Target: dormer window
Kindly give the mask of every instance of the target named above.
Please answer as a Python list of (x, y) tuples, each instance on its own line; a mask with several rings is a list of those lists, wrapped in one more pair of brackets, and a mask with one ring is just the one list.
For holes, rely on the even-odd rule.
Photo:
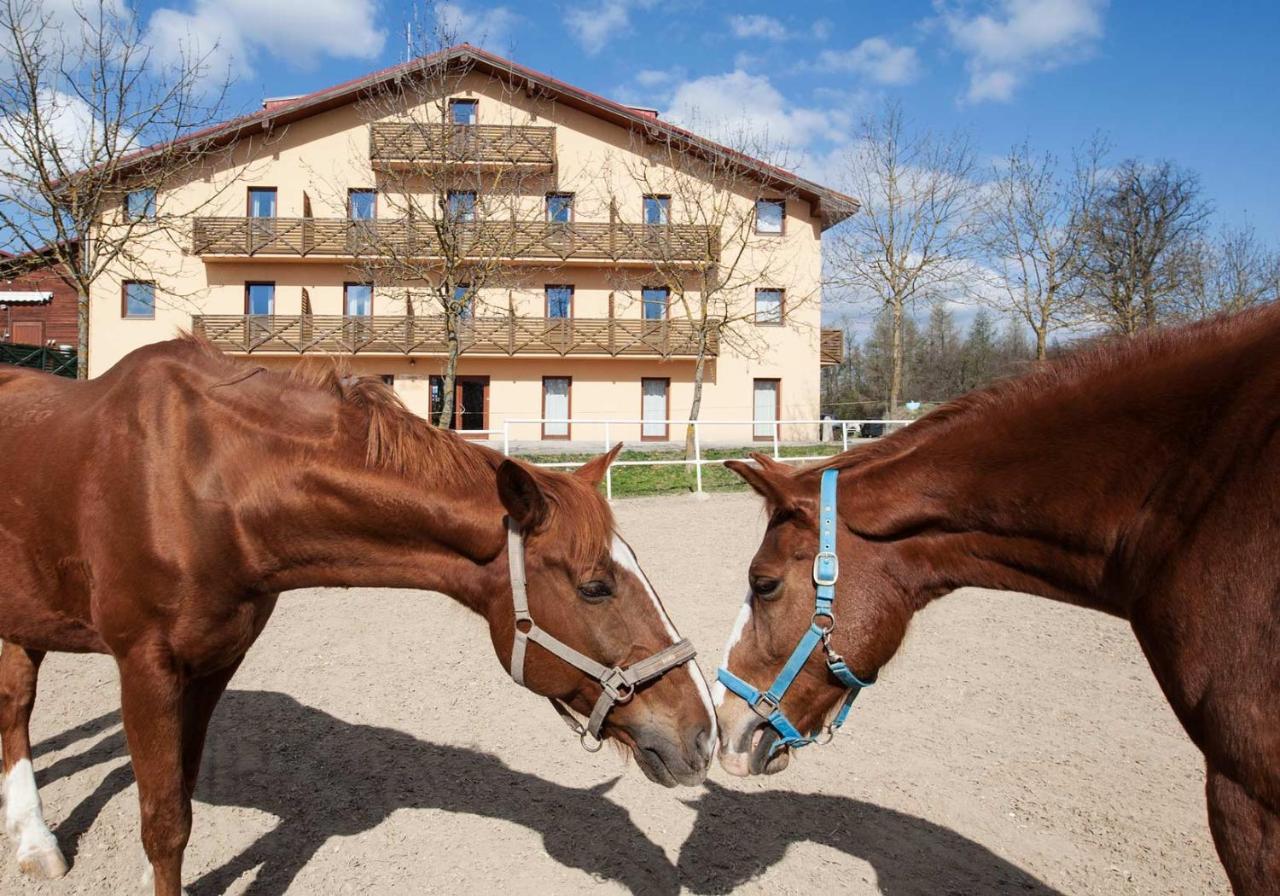
[(455, 125), (474, 126), (477, 122), (478, 101), (473, 99), (450, 99), (449, 104), (449, 113), (450, 121)]

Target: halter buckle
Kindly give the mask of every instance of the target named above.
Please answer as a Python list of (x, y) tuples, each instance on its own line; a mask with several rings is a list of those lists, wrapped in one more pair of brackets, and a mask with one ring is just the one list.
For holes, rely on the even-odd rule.
[(833, 551), (821, 551), (814, 558), (812, 578), (817, 586), (835, 586), (839, 576), (839, 558)]
[(634, 685), (627, 680), (624, 670), (618, 667), (613, 667), (606, 672), (599, 682), (602, 688), (615, 704), (623, 704), (629, 701), (634, 693)]

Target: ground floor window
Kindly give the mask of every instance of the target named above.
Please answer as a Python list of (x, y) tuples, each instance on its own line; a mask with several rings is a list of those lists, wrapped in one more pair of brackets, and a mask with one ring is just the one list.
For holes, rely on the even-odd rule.
[(753, 384), (753, 399), (754, 419), (753, 435), (756, 440), (769, 440), (774, 437), (775, 429), (774, 423), (780, 419), (780, 379), (754, 379)]
[(669, 392), (670, 382), (669, 378), (641, 378), (642, 390), (642, 440), (667, 440), (669, 436), (668, 420), (669, 416)]
[(572, 377), (543, 377), (543, 399), (542, 416), (544, 420), (542, 427), (542, 438), (547, 439), (568, 439), (570, 435), (571, 399), (570, 398)]
[[(479, 431), (488, 430), (489, 376), (455, 376), (453, 409), (447, 428), (460, 431)], [(437, 424), (444, 404), (444, 379), (440, 376), (431, 376), (429, 384), (431, 423)]]

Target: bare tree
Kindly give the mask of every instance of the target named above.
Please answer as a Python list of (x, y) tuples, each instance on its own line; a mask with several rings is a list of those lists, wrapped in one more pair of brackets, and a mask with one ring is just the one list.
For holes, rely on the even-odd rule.
[(992, 181), (985, 187), (981, 221), (983, 275), (974, 281), (979, 299), (999, 310), (1012, 313), (1035, 333), (1035, 359), (1045, 360), (1049, 337), (1057, 329), (1072, 324), (1078, 314), (1077, 299), (1084, 262), (1083, 210), (1089, 203), (1103, 149), (1097, 140), (1078, 154), (1073, 171), (1064, 179), (1052, 154), (1036, 155), (1026, 143), (1013, 147), (1006, 159), (996, 167)]
[[(807, 291), (788, 274), (789, 256), (785, 250), (785, 205), (795, 190), (761, 175), (759, 160), (785, 170), (785, 153), (770, 146), (766, 140), (741, 131), (725, 140), (729, 146), (693, 148), (656, 129), (633, 135), (631, 153), (624, 157), (625, 182), (668, 205), (654, 213), (663, 220), (644, 221), (639, 249), (648, 263), (641, 273), (620, 267), (611, 273), (619, 294), (635, 303), (644, 287), (657, 287), (668, 291), (670, 319), (688, 324), (694, 349), (693, 392), (685, 435), (686, 457), (694, 451), (694, 422), (699, 419), (708, 364), (725, 347), (746, 358), (760, 358), (769, 346), (756, 324), (799, 327), (800, 310), (817, 299), (817, 284)], [(758, 311), (756, 288), (775, 288), (764, 311)], [(767, 221), (758, 220), (759, 203), (768, 203)], [(610, 219), (619, 218), (617, 198), (611, 200)]]
[(207, 169), (216, 150), (210, 143), (184, 140), (220, 118), (226, 91), (207, 77), (209, 56), (180, 53), (176, 62), (163, 63), (146, 44), (138, 19), (123, 5), (103, 0), (86, 0), (57, 15), (41, 0), (0, 0), (0, 223), (0, 245), (18, 252), (38, 254), (43, 263), (54, 263), (78, 294), (80, 376), (88, 372), (89, 295), (92, 285), (108, 271), (154, 280), (139, 247), (167, 239), (180, 246), (193, 209), (168, 209), (160, 198), (164, 187), (180, 183)]
[(1266, 251), (1259, 242), (1252, 226), (1226, 227), (1214, 238), (1204, 240), (1193, 247), (1184, 288), (1179, 293), (1177, 312), (1180, 316), (1193, 319), (1206, 317), (1221, 313), (1233, 313), (1254, 305), (1279, 299), (1280, 253)]
[(1202, 241), (1204, 224), (1211, 210), (1201, 198), (1198, 177), (1166, 160), (1150, 165), (1129, 159), (1110, 171), (1082, 211), (1085, 257), (1082, 269), (1085, 308), (1091, 319), (1119, 335), (1130, 336), (1159, 324), (1162, 318), (1176, 310), (1179, 295), (1187, 286), (1197, 245)]
[(892, 103), (863, 123), (859, 137), (844, 159), (844, 189), (862, 202), (861, 210), (846, 223), (832, 245), (831, 283), (849, 292), (853, 300), (875, 303), (886, 311), (890, 333), (890, 369), (887, 381), (887, 413), (895, 413), (902, 395), (905, 351), (904, 334), (911, 307), (919, 298), (936, 298), (956, 287), (968, 275), (970, 252), (976, 236), (977, 211), (973, 153), (967, 139), (959, 134), (947, 136), (909, 130), (900, 107)]

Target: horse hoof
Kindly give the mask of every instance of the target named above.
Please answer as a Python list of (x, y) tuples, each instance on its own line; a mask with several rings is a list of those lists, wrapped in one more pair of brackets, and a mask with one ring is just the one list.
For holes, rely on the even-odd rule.
[(56, 845), (51, 847), (30, 850), (25, 852), (20, 851), (18, 855), (19, 870), (25, 875), (38, 880), (51, 880), (61, 878), (67, 873), (69, 866), (60, 849)]

